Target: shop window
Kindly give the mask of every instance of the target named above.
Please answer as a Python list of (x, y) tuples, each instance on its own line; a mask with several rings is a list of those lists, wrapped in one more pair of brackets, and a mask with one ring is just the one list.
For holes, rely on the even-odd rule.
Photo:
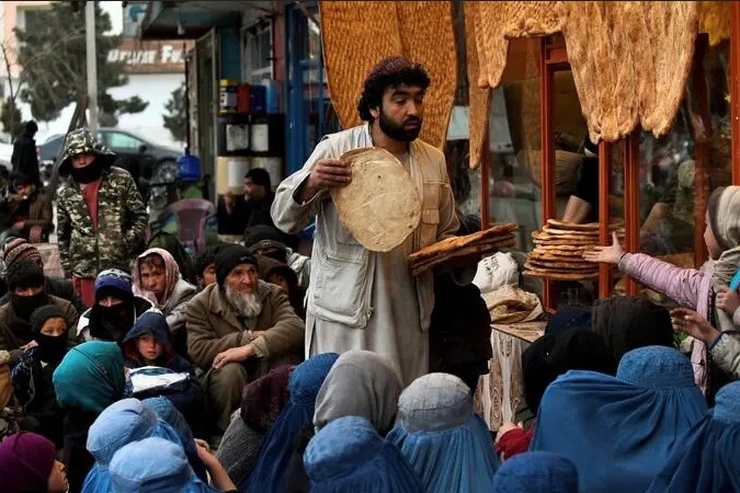
[(489, 181), (488, 185), (489, 199), (489, 217), (492, 222), (513, 222), (519, 224), (518, 247), (525, 252), (531, 250), (531, 233), (542, 225), (541, 208), (540, 171), (541, 142), (540, 99), (540, 72), (539, 67), (540, 39), (524, 40), (511, 40), (507, 62), (501, 84), (492, 94), (489, 122)]
[(244, 51), (247, 55), (244, 59), (244, 64), (242, 68), (243, 79), (252, 84), (259, 84), (265, 79), (272, 79), (273, 73), (272, 22), (261, 22), (242, 31), (242, 40)]

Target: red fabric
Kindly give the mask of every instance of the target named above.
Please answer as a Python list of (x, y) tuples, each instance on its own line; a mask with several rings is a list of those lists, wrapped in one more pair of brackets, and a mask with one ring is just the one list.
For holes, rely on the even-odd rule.
[(79, 295), (84, 305), (91, 307), (95, 302), (95, 278), (86, 278), (75, 276), (73, 274), (72, 280), (73, 286)]
[(100, 179), (86, 185), (81, 191), (83, 197), (89, 209), (91, 220), (96, 231), (98, 227), (98, 193), (101, 183)]
[(496, 451), (500, 456), (503, 452), (503, 460), (509, 459), (513, 456), (527, 452), (533, 436), (534, 428), (534, 423), (528, 430), (517, 428), (509, 431), (502, 435), (495, 447)]

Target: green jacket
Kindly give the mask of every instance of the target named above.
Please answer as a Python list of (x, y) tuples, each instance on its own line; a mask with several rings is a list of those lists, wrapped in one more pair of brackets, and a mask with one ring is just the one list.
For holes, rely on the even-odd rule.
[(57, 200), (58, 239), (61, 262), (67, 276), (95, 277), (100, 271), (117, 265), (128, 265), (134, 256), (134, 250), (144, 236), (148, 221), (148, 216), (140, 194), (130, 174), (121, 168), (111, 167), (103, 171), (98, 196), (98, 229), (94, 228), (87, 205), (76, 182), (70, 179), (59, 188)]

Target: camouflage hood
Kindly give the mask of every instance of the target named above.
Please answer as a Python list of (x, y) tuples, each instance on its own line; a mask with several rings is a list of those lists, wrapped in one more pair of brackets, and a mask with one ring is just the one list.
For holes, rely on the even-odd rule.
[(90, 153), (95, 154), (103, 167), (108, 168), (113, 165), (117, 155), (97, 141), (91, 132), (85, 128), (81, 128), (72, 131), (68, 134), (62, 160), (59, 167), (59, 173), (64, 176), (71, 174), (71, 161), (73, 157), (85, 153)]

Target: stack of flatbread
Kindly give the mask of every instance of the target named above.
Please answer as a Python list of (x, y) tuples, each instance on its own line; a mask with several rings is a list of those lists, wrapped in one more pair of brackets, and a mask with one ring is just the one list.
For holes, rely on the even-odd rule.
[(452, 237), (423, 248), (409, 256), (409, 264), (413, 275), (417, 275), (457, 257), (469, 257), (474, 256), (480, 259), (496, 252), (503, 248), (512, 248), (515, 244), (514, 232), (518, 229), (518, 225), (514, 223), (507, 223), (494, 225), (489, 229), (464, 236)]
[[(524, 273), (526, 275), (557, 280), (585, 280), (598, 278), (598, 264), (589, 262), (583, 259), (583, 253), (592, 249), (599, 244), (599, 223), (577, 224), (570, 224), (550, 219), (541, 231), (533, 231), (532, 236), (535, 247), (528, 257)], [(624, 236), (624, 230), (618, 226), (614, 224), (611, 229), (616, 230), (619, 236)]]

